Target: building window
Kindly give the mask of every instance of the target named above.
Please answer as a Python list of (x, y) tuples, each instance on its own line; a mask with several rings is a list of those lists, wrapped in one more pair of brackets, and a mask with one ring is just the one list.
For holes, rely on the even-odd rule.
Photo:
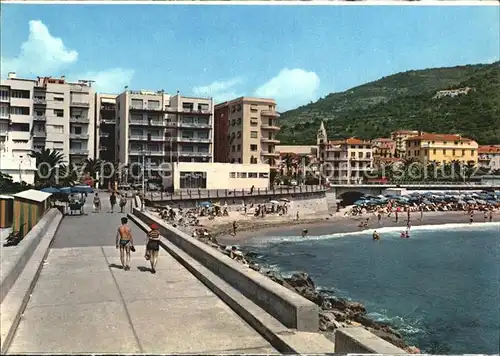
[(238, 131), (237, 136), (237, 138), (240, 138), (241, 136), (241, 131)]
[(258, 150), (258, 145), (256, 144), (251, 144), (250, 147), (250, 151), (255, 152)]
[(30, 91), (28, 90), (12, 90), (11, 92), (11, 96), (12, 98), (29, 99), (30, 97)]
[(269, 178), (269, 174), (267, 173), (259, 173), (259, 178), (267, 178), (265, 179)]
[(54, 109), (53, 112), (56, 117), (64, 117), (64, 110), (58, 109)]
[(248, 178), (258, 178), (258, 173), (254, 172), (249, 172), (248, 174)]
[(180, 172), (180, 188), (195, 188), (206, 189), (207, 183), (206, 172)]
[(237, 152), (240, 152), (241, 150), (241, 146), (239, 143), (237, 146)]
[(234, 146), (236, 145), (232, 145), (232, 152), (235, 152), (236, 147)]
[(28, 107), (11, 107), (11, 114), (18, 115), (29, 115), (30, 113), (30, 108)]
[(236, 173), (234, 172), (230, 172), (229, 177), (232, 178), (236, 178)]
[(237, 175), (238, 178), (247, 178), (247, 173), (245, 172), (238, 172)]
[(258, 132), (256, 131), (251, 131), (250, 136), (252, 138), (258, 138)]

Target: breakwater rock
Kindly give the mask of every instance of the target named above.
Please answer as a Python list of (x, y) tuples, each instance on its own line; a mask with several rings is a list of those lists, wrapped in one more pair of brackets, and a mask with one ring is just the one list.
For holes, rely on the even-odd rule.
[(336, 297), (330, 294), (319, 290), (310, 276), (305, 272), (298, 272), (293, 274), (289, 277), (285, 277), (275, 271), (266, 270), (261, 268), (262, 267), (250, 259), (256, 256), (250, 252), (245, 254), (241, 251), (235, 251), (231, 246), (227, 246), (217, 243), (216, 239), (209, 235), (198, 239), (204, 242), (223, 253), (236, 260), (261, 273), (277, 283), (297, 293), (316, 304), (321, 308), (319, 318), (320, 321), (319, 330), (324, 333), (334, 333), (336, 329), (351, 326), (361, 326), (379, 337), (404, 350), (409, 353), (420, 353), (419, 348), (407, 344), (400, 333), (393, 329), (390, 325), (372, 320), (367, 316), (367, 312), (365, 307), (362, 303), (349, 301), (345, 299)]

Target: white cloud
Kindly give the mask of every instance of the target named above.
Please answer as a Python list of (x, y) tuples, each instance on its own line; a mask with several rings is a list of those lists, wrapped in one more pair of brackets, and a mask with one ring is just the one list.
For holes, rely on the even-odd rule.
[(193, 88), (193, 94), (197, 96), (205, 96), (213, 97), (215, 102), (218, 103), (244, 96), (236, 87), (244, 83), (243, 78), (238, 77), (223, 81), (215, 81), (205, 86), (199, 86)]
[(318, 91), (320, 84), (320, 79), (316, 73), (311, 71), (306, 71), (298, 68), (292, 69), (284, 68), (276, 76), (272, 78), (255, 90), (255, 96), (262, 97), (271, 98), (275, 99), (280, 110), (286, 110), (295, 108), (299, 106), (318, 99)]
[[(27, 40), (22, 43), (20, 51), (16, 57), (10, 58), (1, 58), (1, 77), (5, 78), (8, 72), (15, 72), (21, 76), (47, 76), (64, 74), (61, 71), (66, 70), (77, 63), (79, 55), (76, 50), (67, 48), (62, 39), (52, 35), (46, 25), (41, 20), (33, 20), (29, 22), (29, 35)], [(110, 93), (123, 91), (124, 87), (130, 84), (134, 73), (132, 69), (114, 68), (100, 70), (77, 74), (68, 74), (67, 76), (72, 81), (81, 80), (91, 80), (95, 81), (94, 86), (97, 91)]]
[(116, 93), (124, 91), (124, 87), (130, 85), (135, 71), (128, 69), (116, 68), (112, 68), (107, 70), (95, 72), (89, 72), (73, 76), (75, 81), (78, 79), (85, 80), (91, 80), (95, 81), (93, 84), (94, 89), (98, 92), (105, 93)]
[(78, 60), (78, 51), (66, 48), (61, 38), (52, 36), (47, 27), (40, 20), (33, 20), (29, 22), (29, 34), (28, 38), (21, 46), (20, 52), (15, 58), (1, 58), (2, 76), (3, 78), (5, 73), (12, 71), (21, 74), (49, 75), (74, 63)]

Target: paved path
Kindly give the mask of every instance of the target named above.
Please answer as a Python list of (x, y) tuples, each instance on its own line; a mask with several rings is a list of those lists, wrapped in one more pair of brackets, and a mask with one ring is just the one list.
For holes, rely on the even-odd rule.
[(116, 267), (119, 262), (118, 252), (114, 246), (115, 230), (121, 214), (101, 212), (80, 217), (65, 217), (57, 234), (55, 244), (49, 255), (10, 348), (8, 353), (39, 353), (49, 351), (53, 353), (210, 353), (277, 353), (270, 344), (240, 318), (222, 301), (168, 254), (161, 250), (156, 274), (151, 274), (144, 259), (143, 236), (135, 227), (137, 251), (133, 255), (130, 272)]

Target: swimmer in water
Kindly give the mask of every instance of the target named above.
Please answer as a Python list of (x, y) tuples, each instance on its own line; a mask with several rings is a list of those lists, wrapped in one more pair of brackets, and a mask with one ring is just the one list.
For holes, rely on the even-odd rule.
[(307, 236), (308, 232), (308, 231), (309, 230), (306, 229), (302, 230), (302, 234), (301, 232), (302, 237), (303, 237)]
[(374, 231), (372, 236), (373, 240), (379, 240), (380, 238), (380, 237), (376, 230)]

